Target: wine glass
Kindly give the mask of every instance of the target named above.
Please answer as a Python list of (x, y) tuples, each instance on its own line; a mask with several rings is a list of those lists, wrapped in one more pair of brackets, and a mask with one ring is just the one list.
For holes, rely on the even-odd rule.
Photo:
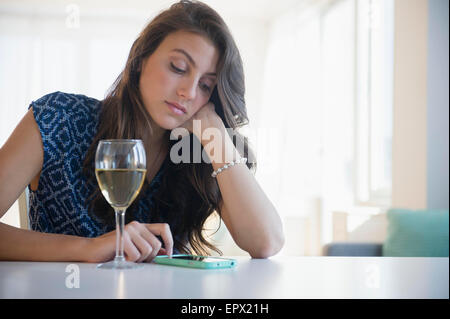
[(138, 195), (141, 189), (146, 176), (146, 156), (143, 144), (141, 140), (131, 139), (112, 139), (110, 140), (100, 140), (96, 151), (95, 162), (95, 173), (101, 191), (106, 200), (113, 208), (115, 212), (116, 224), (116, 255), (114, 260), (106, 263), (100, 264), (96, 267), (104, 269), (129, 269), (138, 268), (143, 266), (137, 263), (126, 261), (124, 254), (124, 246), (123, 237), (125, 213), (127, 209)]

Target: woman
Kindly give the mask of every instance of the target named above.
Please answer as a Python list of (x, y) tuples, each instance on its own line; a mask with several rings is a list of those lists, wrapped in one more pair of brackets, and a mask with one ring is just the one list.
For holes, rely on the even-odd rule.
[[(133, 44), (125, 68), (113, 85), (107, 97), (101, 102), (86, 96), (56, 92), (45, 96), (31, 104), (29, 110), (0, 151), (0, 216), (4, 214), (28, 184), (30, 191), (30, 221), (32, 230), (22, 230), (0, 223), (0, 259), (9, 260), (103, 262), (114, 258), (115, 249), (114, 213), (101, 194), (94, 176), (94, 157), (98, 141), (102, 139), (142, 139), (147, 153), (147, 174), (145, 184), (138, 197), (127, 211), (124, 235), (124, 251), (128, 261), (149, 262), (158, 254), (171, 254), (175, 252), (207, 254), (210, 249), (218, 250), (202, 237), (203, 223), (216, 210), (238, 246), (255, 258), (265, 258), (278, 253), (284, 242), (281, 221), (274, 207), (259, 186), (250, 170), (255, 163), (242, 164), (244, 156), (251, 158), (251, 153), (245, 140), (238, 133), (236, 141), (227, 133), (227, 128), (236, 129), (248, 123), (244, 99), (244, 79), (240, 55), (228, 28), (216, 12), (201, 2), (181, 1), (159, 15), (148, 24)], [(209, 155), (211, 161), (175, 163), (170, 156), (172, 146), (179, 142), (170, 135), (173, 129), (186, 129), (192, 150), (196, 144)], [(220, 133), (212, 151), (209, 138), (202, 133), (209, 129)], [(242, 154), (236, 152), (236, 144), (243, 141), (247, 151)], [(236, 165), (226, 167), (230, 158)]]

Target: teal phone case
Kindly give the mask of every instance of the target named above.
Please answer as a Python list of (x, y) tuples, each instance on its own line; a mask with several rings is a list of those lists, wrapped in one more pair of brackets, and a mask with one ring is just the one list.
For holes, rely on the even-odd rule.
[[(233, 259), (217, 257), (199, 256), (195, 256), (193, 257), (208, 258), (213, 258), (215, 261), (201, 261), (182, 259), (170, 258), (166, 255), (162, 255), (160, 256), (156, 256), (153, 261), (158, 264), (170, 265), (174, 266), (194, 268), (207, 269), (211, 269), (230, 268), (234, 267), (237, 263), (237, 261)], [(194, 256), (192, 255), (178, 254), (179, 255), (174, 255), (171, 257), (182, 256)]]

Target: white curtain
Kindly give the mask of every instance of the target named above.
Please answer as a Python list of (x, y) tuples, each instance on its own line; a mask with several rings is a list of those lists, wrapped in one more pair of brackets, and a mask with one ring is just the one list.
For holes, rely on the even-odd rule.
[[(334, 1), (317, 1), (307, 8), (290, 12), (280, 17), (272, 23), (265, 71), (262, 109), (258, 120), (271, 128), (276, 138), (258, 146), (263, 155), (257, 157), (264, 160), (260, 164), (261, 172), (258, 177), (283, 217), (285, 227), (293, 240), (302, 241), (302, 247), (287, 247), (287, 251), (299, 254), (319, 254), (321, 244), (332, 240), (332, 211), (346, 211), (354, 204), (353, 189), (354, 149), (354, 71), (355, 57), (353, 52), (355, 47), (354, 1)], [(302, 238), (297, 234), (305, 230)]]
[(144, 18), (109, 17), (104, 15), (94, 16), (86, 16), (76, 24), (70, 19), (71, 15), (62, 7), (50, 12), (36, 12), (32, 10), (0, 10), (0, 112), (1, 116), (0, 135), (0, 144), (4, 143), (20, 119), (25, 113), (30, 102), (48, 93), (60, 91), (83, 94), (100, 99), (104, 97), (105, 93), (122, 69), (132, 42), (139, 32), (145, 22)]

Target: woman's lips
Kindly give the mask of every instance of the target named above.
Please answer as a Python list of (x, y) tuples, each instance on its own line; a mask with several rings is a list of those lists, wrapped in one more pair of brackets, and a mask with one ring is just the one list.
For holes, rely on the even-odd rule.
[(178, 104), (165, 101), (165, 102), (172, 111), (174, 113), (178, 115), (182, 115), (186, 113), (186, 111), (183, 107)]

